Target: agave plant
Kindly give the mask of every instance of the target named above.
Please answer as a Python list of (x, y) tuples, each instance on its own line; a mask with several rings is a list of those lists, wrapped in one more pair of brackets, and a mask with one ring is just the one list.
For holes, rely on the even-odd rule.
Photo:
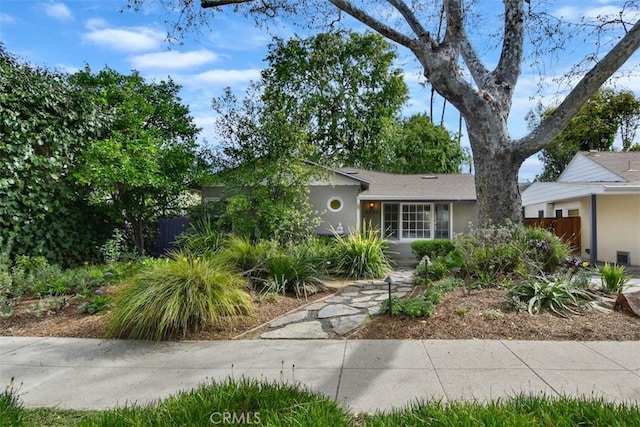
[(510, 289), (508, 295), (509, 299), (522, 301), (527, 305), (527, 309), (530, 314), (537, 314), (544, 308), (564, 317), (568, 317), (573, 314), (580, 314), (582, 311), (582, 301), (590, 298), (588, 294), (583, 290), (572, 287), (567, 280), (560, 278), (549, 279), (543, 276), (538, 276), (527, 280), (524, 280)]

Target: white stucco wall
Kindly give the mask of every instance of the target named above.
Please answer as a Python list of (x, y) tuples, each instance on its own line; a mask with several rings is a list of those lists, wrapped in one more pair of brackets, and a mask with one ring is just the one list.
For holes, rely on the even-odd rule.
[(631, 264), (640, 265), (640, 195), (604, 195), (597, 198), (598, 239), (598, 260), (609, 262), (617, 262), (617, 251), (629, 252)]

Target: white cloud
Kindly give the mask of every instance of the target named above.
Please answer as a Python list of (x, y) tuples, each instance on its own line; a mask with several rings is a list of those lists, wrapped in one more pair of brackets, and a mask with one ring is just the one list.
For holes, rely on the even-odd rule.
[(89, 42), (111, 50), (135, 53), (157, 49), (165, 39), (166, 33), (150, 27), (109, 28), (104, 21), (97, 19), (87, 21), (86, 26), (90, 31), (83, 35), (83, 39)]
[[(552, 12), (552, 15), (576, 22), (584, 18), (588, 20), (601, 19), (606, 17), (615, 19), (620, 18), (621, 7), (617, 6), (582, 7), (565, 6), (567, 7), (562, 7)], [(634, 21), (637, 19), (637, 12), (633, 10), (629, 9), (623, 17), (627, 20)]]
[(15, 19), (11, 16), (7, 14), (1, 13), (0, 14), (0, 23), (7, 23), (7, 24), (16, 22), (15, 21)]
[(219, 58), (215, 53), (205, 49), (195, 51), (183, 52), (176, 51), (156, 52), (139, 55), (129, 58), (134, 68), (139, 70), (152, 69), (164, 69), (181, 70), (200, 66), (215, 61)]
[(62, 20), (73, 20), (73, 16), (70, 9), (63, 3), (50, 3), (44, 5), (44, 10), (47, 15), (52, 18)]
[(261, 69), (250, 69), (234, 70), (215, 69), (208, 71), (193, 76), (191, 81), (199, 83), (206, 83), (226, 86), (247, 83), (252, 80), (256, 80), (260, 78)]

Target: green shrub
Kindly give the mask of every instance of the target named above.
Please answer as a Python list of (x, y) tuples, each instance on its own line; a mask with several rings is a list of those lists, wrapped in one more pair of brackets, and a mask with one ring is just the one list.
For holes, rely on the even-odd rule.
[(113, 307), (113, 305), (109, 298), (105, 296), (100, 292), (96, 290), (96, 295), (91, 298), (90, 300), (82, 302), (78, 307), (79, 311), (89, 314), (97, 314), (101, 312), (106, 311)]
[(455, 244), (462, 261), (462, 270), (465, 278), (482, 286), (498, 286), (505, 278), (512, 279), (519, 279), (555, 271), (564, 261), (569, 253), (569, 246), (550, 232), (542, 229), (528, 228), (518, 225), (493, 226), (472, 230), (469, 234), (457, 235), (454, 239)]
[[(392, 315), (395, 316), (402, 314), (406, 314), (408, 316), (413, 318), (418, 317), (430, 317), (434, 310), (434, 303), (429, 299), (422, 297), (417, 297), (405, 299), (401, 299), (395, 296), (392, 296), (391, 301)], [(389, 300), (385, 298), (382, 302), (380, 312), (382, 314), (389, 314)]]
[(430, 300), (423, 298), (418, 297), (416, 298), (411, 298), (404, 301), (402, 307), (402, 312), (409, 316), (413, 318), (418, 317), (430, 317), (434, 310), (434, 303)]
[(527, 309), (530, 314), (535, 314), (540, 312), (544, 308), (564, 317), (568, 317), (572, 314), (580, 314), (582, 311), (582, 301), (590, 298), (583, 290), (571, 287), (567, 280), (562, 278), (549, 279), (545, 277), (539, 276), (522, 281), (510, 289), (507, 296), (510, 306), (514, 308), (517, 301), (521, 301), (527, 305)]
[(598, 273), (600, 274), (602, 289), (608, 294), (617, 294), (621, 292), (625, 284), (630, 280), (631, 276), (625, 275), (625, 266), (621, 265), (605, 263), (602, 269), (598, 269)]
[(230, 270), (220, 257), (208, 258), (190, 258), (179, 252), (175, 252), (164, 262), (154, 264), (139, 273), (131, 279), (131, 283), (123, 286), (116, 300), (116, 306), (107, 324), (106, 333), (108, 337), (122, 337), (159, 340), (180, 336), (185, 337), (189, 332), (201, 330), (235, 316), (251, 314), (253, 308), (251, 298), (245, 290), (247, 283), (245, 279)]
[[(402, 300), (396, 296), (392, 296), (391, 301), (391, 315), (396, 316), (403, 312), (403, 300)], [(389, 299), (384, 299), (381, 304), (380, 313), (385, 314), (389, 314)]]
[(66, 293), (66, 286), (63, 282), (62, 275), (62, 271), (58, 265), (50, 265), (44, 257), (31, 257), (21, 256), (16, 258), (12, 271), (12, 281), (13, 281), (11, 294), (15, 297), (19, 297), (26, 294), (38, 297), (57, 294), (61, 295)]
[(426, 256), (432, 259), (439, 257), (444, 257), (456, 249), (453, 241), (448, 239), (439, 239), (437, 240), (416, 240), (411, 243), (411, 248), (418, 261), (422, 260)]
[(568, 243), (564, 242), (552, 232), (538, 227), (518, 227), (518, 236), (523, 247), (527, 248), (526, 253), (526, 257), (533, 262), (535, 268), (545, 273), (553, 273), (567, 258), (571, 254), (571, 249)]
[(177, 241), (178, 247), (183, 251), (197, 256), (201, 256), (210, 253), (214, 253), (219, 250), (223, 242), (223, 237), (212, 221), (207, 215), (196, 220), (192, 223), (187, 231), (178, 236)]
[(265, 266), (269, 281), (269, 291), (284, 293), (288, 291), (294, 292), (297, 296), (311, 294), (326, 289), (320, 278), (326, 271), (324, 268), (324, 260), (318, 257), (313, 246), (301, 245), (294, 246), (292, 245), (287, 248), (269, 253), (265, 261)]
[(388, 248), (387, 243), (381, 236), (378, 230), (368, 227), (364, 227), (360, 232), (351, 232), (345, 236), (336, 234), (333, 244), (335, 261), (334, 272), (352, 278), (378, 278), (383, 276), (391, 267), (390, 261), (386, 254)]
[(429, 286), (425, 292), (424, 295), (424, 299), (429, 301), (433, 303), (434, 304), (439, 304), (444, 298), (444, 294), (442, 290), (437, 286)]
[(247, 277), (263, 277), (264, 263), (270, 254), (278, 250), (278, 244), (271, 241), (263, 241), (255, 245), (247, 238), (235, 235), (232, 235), (224, 239), (220, 254), (223, 260)]

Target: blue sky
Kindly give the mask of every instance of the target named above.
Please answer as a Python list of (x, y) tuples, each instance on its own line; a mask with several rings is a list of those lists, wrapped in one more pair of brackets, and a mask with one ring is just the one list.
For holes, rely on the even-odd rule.
[[(73, 72), (88, 64), (95, 72), (107, 66), (125, 74), (136, 68), (147, 79), (161, 80), (170, 76), (183, 87), (181, 94), (183, 102), (188, 105), (199, 127), (204, 128), (201, 136), (213, 142), (212, 126), (215, 116), (210, 106), (212, 98), (221, 94), (224, 87), (230, 86), (241, 96), (250, 81), (258, 79), (271, 37), (264, 29), (254, 27), (253, 22), (241, 16), (229, 13), (216, 15), (209, 29), (204, 28), (200, 34), (187, 34), (180, 45), (166, 42), (167, 33), (172, 27), (164, 21), (172, 19), (161, 9), (151, 6), (137, 12), (125, 10), (126, 0), (67, 0), (63, 1), (15, 0), (0, 0), (0, 38), (9, 52), (30, 63)], [(556, 88), (549, 87), (543, 92), (538, 91), (539, 70), (525, 69), (517, 88), (509, 123), (512, 137), (520, 137), (527, 133), (525, 115), (539, 100), (548, 105), (552, 103)], [(405, 69), (405, 78), (410, 88), (410, 99), (404, 114), (428, 111), (429, 91), (419, 84), (421, 80), (419, 67), (407, 51), (399, 50), (398, 65)], [(550, 10), (552, 14), (576, 21), (583, 16), (594, 16), (617, 12), (623, 2), (607, 0), (566, 0)], [(580, 46), (575, 46), (544, 65), (545, 80), (549, 82), (566, 71), (573, 60), (581, 54)], [(520, 180), (532, 180), (541, 168), (535, 156), (525, 162), (520, 172)], [(453, 132), (457, 131), (457, 116), (449, 105), (444, 124)], [(283, 22), (275, 32), (281, 37), (286, 38), (301, 30)], [(640, 93), (640, 85), (637, 78), (627, 78), (619, 81), (619, 86)], [(636, 54), (630, 62), (630, 66), (640, 62)]]

